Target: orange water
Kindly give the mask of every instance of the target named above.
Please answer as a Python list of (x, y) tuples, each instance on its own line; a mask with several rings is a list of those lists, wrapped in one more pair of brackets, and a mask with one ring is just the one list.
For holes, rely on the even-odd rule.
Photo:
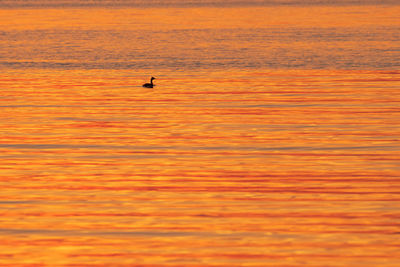
[[(40, 9), (0, 10), (3, 30), (0, 83), (0, 266), (400, 266), (399, 222), (400, 216), (400, 74), (396, 52), (399, 22), (395, 19), (396, 7), (359, 7), (359, 14), (342, 7), (314, 7), (322, 17), (306, 19), (310, 8), (279, 8), (265, 19), (253, 15), (261, 10), (254, 8), (208, 9)], [(297, 54), (276, 55), (274, 65), (264, 65), (279, 48), (317, 55), (318, 59), (309, 61)], [(154, 90), (140, 87), (152, 75), (157, 76)], [(291, 39), (298, 26), (303, 46)], [(139, 36), (149, 31), (159, 38), (148, 40)], [(329, 57), (323, 57), (321, 49), (328, 51), (333, 48)], [(295, 57), (300, 67), (287, 63)], [(245, 58), (237, 51), (248, 48)], [(246, 65), (246, 57), (252, 61), (259, 63)], [(337, 32), (334, 40), (329, 39), (332, 32)], [(380, 39), (380, 33), (393, 39)], [(299, 17), (284, 15), (290, 11)], [(369, 16), (378, 10), (382, 11), (376, 16)], [(318, 31), (323, 38), (313, 36)], [(226, 15), (216, 17), (217, 11)], [(318, 30), (311, 28), (317, 22)]]

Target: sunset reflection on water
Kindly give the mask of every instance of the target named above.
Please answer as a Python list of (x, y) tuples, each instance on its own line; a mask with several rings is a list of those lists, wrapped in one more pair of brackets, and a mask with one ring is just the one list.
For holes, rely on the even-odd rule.
[[(395, 46), (399, 24), (394, 18), (399, 8), (395, 7), (358, 7), (358, 13), (351, 8), (337, 7), (300, 8), (162, 9), (2, 9), (0, 19), (7, 40), (2, 40), (0, 114), (0, 265), (9, 266), (57, 265), (76, 266), (394, 266), (400, 265), (399, 248), (400, 72), (394, 68), (398, 54), (389, 48)], [(342, 68), (356, 57), (365, 69)], [(152, 74), (156, 77), (154, 89), (140, 87)], [(264, 19), (253, 15), (261, 10), (274, 10)], [(320, 17), (308, 17), (308, 12), (319, 11)], [(309, 62), (301, 55), (319, 55)], [(140, 37), (148, 30), (159, 38), (149, 39), (151, 34)], [(372, 64), (381, 57), (380, 66), (373, 70)], [(294, 43), (290, 41), (297, 32), (299, 40)], [(326, 57), (321, 53), (334, 47)], [(362, 56), (352, 54), (358, 48)], [(379, 33), (390, 39), (381, 40)], [(370, 17), (377, 9), (382, 12)], [(355, 33), (358, 40), (350, 41)]]

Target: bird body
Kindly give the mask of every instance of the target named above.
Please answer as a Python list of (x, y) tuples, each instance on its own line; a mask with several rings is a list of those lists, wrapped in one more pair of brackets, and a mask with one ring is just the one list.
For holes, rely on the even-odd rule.
[(157, 78), (152, 77), (151, 76), (150, 83), (146, 83), (142, 85), (143, 87), (148, 88), (152, 88), (156, 85), (153, 84), (153, 80)]

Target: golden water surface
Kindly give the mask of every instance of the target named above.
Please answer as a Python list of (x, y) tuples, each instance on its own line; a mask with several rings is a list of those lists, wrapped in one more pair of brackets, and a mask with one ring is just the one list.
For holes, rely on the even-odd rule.
[[(392, 67), (396, 62), (397, 32), (381, 32), (390, 39), (374, 39), (381, 30), (400, 25), (396, 18), (399, 7), (344, 7), (280, 8), (117, 9), (0, 9), (1, 41), (0, 114), (0, 266), (400, 266), (400, 71)], [(298, 53), (318, 55), (322, 48), (326, 53), (317, 60), (300, 57)], [(275, 53), (281, 68), (270, 65), (262, 67)], [(155, 88), (149, 89), (140, 86), (156, 75)], [(288, 60), (295, 57), (306, 68), (294, 67)], [(294, 26), (301, 30), (295, 45), (289, 42), (296, 32)], [(324, 41), (314, 35), (316, 24)], [(378, 62), (383, 48), (387, 57)], [(364, 64), (365, 69), (354, 68), (355, 64)], [(338, 31), (334, 41), (329, 39), (332, 33)], [(379, 69), (373, 69), (373, 62), (380, 65)], [(264, 33), (268, 26), (272, 35)], [(157, 39), (145, 34), (150, 31)]]

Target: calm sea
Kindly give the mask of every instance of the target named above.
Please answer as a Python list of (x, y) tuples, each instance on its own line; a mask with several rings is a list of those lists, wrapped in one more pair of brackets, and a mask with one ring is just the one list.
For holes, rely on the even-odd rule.
[[(45, 1), (6, 1), (0, 3), (0, 266), (400, 266), (400, 26), (398, 1), (234, 1)], [(153, 89), (141, 87), (153, 76), (157, 78)]]

